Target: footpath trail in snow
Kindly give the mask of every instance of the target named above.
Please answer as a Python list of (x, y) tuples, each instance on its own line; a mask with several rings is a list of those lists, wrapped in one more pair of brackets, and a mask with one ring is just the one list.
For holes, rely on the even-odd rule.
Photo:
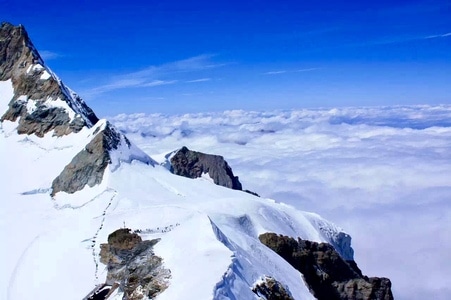
[[(107, 205), (102, 214), (102, 219), (99, 227), (95, 233), (91, 240), (92, 242), (92, 252), (93, 258), (95, 265), (95, 278), (98, 279), (99, 259), (98, 247), (99, 248), (97, 241), (97, 238), (99, 234), (99, 233), (102, 229), (106, 218), (107, 212), (114, 200), (117, 195), (117, 191), (113, 190), (115, 189), (108, 188), (103, 192), (108, 192), (112, 193), (112, 195)], [(96, 196), (93, 200), (95, 200)]]

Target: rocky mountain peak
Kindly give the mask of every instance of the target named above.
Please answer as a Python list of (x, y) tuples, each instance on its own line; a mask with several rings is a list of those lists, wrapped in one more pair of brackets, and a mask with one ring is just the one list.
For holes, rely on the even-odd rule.
[(124, 293), (123, 299), (135, 300), (144, 299), (153, 299), (159, 294), (163, 292), (169, 285), (169, 280), (171, 276), (170, 270), (164, 267), (162, 258), (156, 255), (153, 250), (153, 246), (158, 243), (161, 239), (142, 240), (140, 236), (127, 228), (122, 228), (115, 231), (108, 236), (108, 243), (100, 244), (100, 262), (107, 266), (108, 274), (107, 272), (106, 284), (110, 286), (118, 285), (120, 291)]
[(84, 128), (91, 128), (91, 139), (85, 147), (77, 154), (54, 180), (52, 184), (52, 196), (59, 192), (74, 193), (82, 189), (87, 185), (91, 187), (101, 183), (106, 167), (112, 165), (111, 171), (123, 161), (139, 160), (147, 164), (153, 164), (152, 159), (135, 146), (106, 120), (100, 121), (94, 113), (79, 96), (68, 88), (46, 65), (31, 41), (23, 25), (16, 26), (3, 22), (0, 28), (0, 81), (4, 85), (10, 85), (13, 91), (11, 99), (0, 99), (2, 106), (7, 111), (0, 111), (0, 122), (8, 121), (15, 122), (17, 133), (43, 137), (48, 133), (58, 137), (80, 132)]
[(174, 174), (190, 178), (198, 178), (202, 176), (202, 174), (208, 174), (215, 184), (237, 190), (242, 190), (242, 185), (237, 176), (234, 176), (231, 168), (222, 156), (214, 155), (190, 150), (185, 146), (178, 150), (170, 160), (171, 166), (171, 170)]
[(97, 117), (81, 98), (67, 87), (63, 83), (46, 65), (31, 41), (23, 25), (15, 26), (9, 23), (2, 23), (0, 30), (0, 81), (11, 81), (14, 91), (13, 99), (0, 99), (8, 103), (8, 110), (0, 112), (1, 121), (18, 121), (17, 130), (19, 134), (34, 134), (41, 137), (52, 130), (54, 136), (62, 136), (74, 132), (78, 132), (85, 126), (90, 127), (99, 121)]
[(26, 64), (34, 64), (38, 63), (43, 65), (43, 61), (36, 49), (29, 38), (25, 28), (21, 25), (15, 26), (6, 22), (2, 22), (0, 29), (0, 80), (6, 80), (12, 77), (17, 77)]

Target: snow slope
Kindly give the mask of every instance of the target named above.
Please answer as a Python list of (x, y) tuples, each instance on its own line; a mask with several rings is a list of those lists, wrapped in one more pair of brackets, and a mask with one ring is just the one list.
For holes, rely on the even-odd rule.
[[(97, 283), (105, 280), (104, 266), (98, 265), (99, 243), (105, 242), (108, 234), (124, 225), (136, 229), (161, 228), (173, 225), (173, 229), (166, 233), (154, 233), (146, 238), (162, 237), (162, 241), (156, 246), (156, 253), (164, 258), (166, 266), (171, 269), (172, 276), (170, 288), (159, 299), (180, 299), (189, 294), (194, 299), (211, 299), (214, 294), (225, 296), (232, 291), (246, 292), (252, 298), (250, 287), (261, 275), (270, 274), (288, 285), (296, 295), (311, 298), (298, 273), (258, 242), (258, 233), (272, 231), (319, 241), (325, 240), (321, 235), (300, 212), (291, 213), (289, 208), (239, 192), (216, 186), (207, 181), (187, 179), (170, 174), (164, 167), (152, 167), (141, 163), (123, 164), (113, 173), (108, 173), (101, 186), (89, 188), (72, 195), (61, 193), (52, 200), (47, 191), (51, 179), (64, 163), (63, 157), (68, 157), (75, 152), (76, 146), (62, 148), (54, 145), (73, 137), (57, 139), (48, 136), (32, 141), (23, 141), (23, 137), (12, 134), (7, 137), (3, 130), (1, 140), (2, 153), (8, 157), (26, 157), (26, 159), (2, 161), (9, 172), (8, 180), (1, 181), (1, 188), (7, 201), (2, 206), (1, 228), (2, 238), (9, 245), (7, 253), (2, 256), (4, 270), (1, 283), (7, 299), (30, 299), (39, 295), (46, 295), (46, 299), (58, 299), (64, 293), (70, 299), (80, 299)], [(246, 266), (244, 279), (233, 281), (230, 277), (237, 277), (237, 265)]]
[[(99, 263), (99, 244), (106, 242), (108, 234), (123, 226), (144, 231), (143, 238), (148, 239), (160, 237), (161, 241), (155, 247), (155, 253), (163, 258), (165, 266), (171, 270), (170, 287), (157, 299), (255, 299), (250, 287), (267, 274), (286, 285), (296, 299), (314, 299), (303, 282), (300, 273), (258, 241), (258, 235), (265, 232), (273, 232), (311, 240), (331, 242), (342, 231), (317, 215), (298, 211), (292, 207), (245, 193), (221, 187), (201, 178), (194, 180), (174, 175), (162, 166), (154, 166), (126, 158), (114, 160), (123, 161), (109, 166), (100, 185), (85, 189), (74, 194), (59, 193), (53, 198), (49, 197), (51, 182), (71, 159), (93, 138), (97, 129), (106, 125), (102, 119), (92, 128), (83, 128), (80, 132), (57, 138), (50, 132), (43, 137), (18, 135), (15, 130), (17, 124), (7, 121), (1, 123), (0, 140), (1, 168), (6, 176), (2, 176), (0, 187), (3, 197), (0, 220), (0, 239), (6, 242), (1, 255), (0, 299), (61, 299), (61, 295), (68, 299), (82, 299), (96, 284), (104, 282), (106, 275), (105, 267)], [(347, 245), (340, 250), (344, 256), (352, 256), (352, 251)], [(112, 153), (112, 158), (137, 155), (133, 153)]]

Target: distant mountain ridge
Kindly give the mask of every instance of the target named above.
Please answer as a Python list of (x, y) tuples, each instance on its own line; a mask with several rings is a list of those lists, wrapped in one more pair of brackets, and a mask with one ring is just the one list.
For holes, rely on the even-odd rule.
[[(354, 260), (350, 236), (334, 225), (315, 214), (299, 211), (289, 206), (241, 192), (241, 184), (222, 157), (200, 153), (182, 148), (172, 163), (185, 178), (173, 174), (159, 165), (106, 120), (100, 120), (81, 98), (67, 87), (44, 63), (23, 27), (2, 23), (0, 30), (0, 136), (3, 149), (15, 155), (16, 162), (29, 176), (9, 172), (14, 187), (2, 182), (0, 186), (13, 201), (5, 201), (2, 208), (12, 233), (7, 236), (18, 250), (11, 254), (14, 265), (8, 265), (0, 282), (11, 300), (27, 298), (25, 294), (44, 299), (59, 299), (63, 293), (69, 298), (80, 299), (106, 276), (105, 282), (99, 285), (103, 295), (111, 299), (265, 299), (300, 299), (314, 299), (305, 278), (277, 248), (270, 250), (258, 238), (269, 231), (289, 237), (328, 243), (326, 248), (353, 270), (358, 270)], [(367, 290), (384, 290), (369, 294), (353, 293), (344, 292), (335, 299), (392, 300), (389, 279), (383, 279), (384, 286), (362, 281)], [(35, 210), (26, 211), (26, 223), (15, 215), (32, 201)], [(320, 276), (329, 276), (317, 263), (305, 267)], [(223, 188), (196, 178), (207, 172)], [(163, 269), (164, 289), (151, 278)], [(306, 247), (301, 249), (308, 257), (319, 254)], [(110, 245), (102, 243), (108, 237), (109, 243), (114, 235), (118, 240)], [(101, 272), (101, 263), (107, 265), (109, 273)], [(84, 299), (94, 299), (95, 289)], [(49, 173), (48, 177), (41, 182), (40, 175)], [(50, 296), (44, 292), (49, 287), (53, 290)], [(39, 187), (29, 191), (23, 189), (31, 186)], [(15, 165), (5, 161), (11, 170)], [(27, 159), (24, 166), (20, 165), (23, 158)], [(141, 240), (140, 233), (149, 240)], [(39, 184), (47, 184), (43, 190)]]

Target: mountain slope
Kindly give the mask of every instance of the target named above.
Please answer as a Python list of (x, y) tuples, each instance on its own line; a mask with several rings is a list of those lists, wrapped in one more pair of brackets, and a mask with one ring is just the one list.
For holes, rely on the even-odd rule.
[(9, 104), (9, 108), (6, 112), (2, 110), (2, 120), (16, 121), (20, 116), (18, 133), (35, 134), (42, 137), (46, 132), (53, 130), (55, 135), (59, 136), (73, 132), (78, 132), (84, 126), (90, 127), (98, 121), (97, 117), (81, 98), (63, 84), (45, 65), (42, 59), (30, 40), (24, 27), (20, 25), (16, 27), (8, 23), (2, 23), (0, 30), (0, 81), (11, 81), (15, 92), (14, 97)]
[[(46, 66), (28, 36), (23, 26), (14, 26), (8, 23), (2, 23), (0, 30), (0, 78), (2, 82), (3, 89), (12, 90), (8, 85), (12, 85), (13, 94), (8, 96), (8, 92), (2, 99), (2, 107), (7, 107), (6, 111), (0, 111), (1, 121), (9, 121), (14, 123), (18, 134), (34, 135), (42, 137), (50, 132), (53, 136), (60, 137), (81, 131), (84, 127), (91, 128), (99, 122), (98, 118), (80, 97), (63, 84), (61, 80)], [(121, 153), (118, 159), (128, 161), (136, 158), (152, 165), (152, 160), (140, 150), (133, 146), (128, 139), (117, 131), (107, 121), (101, 121), (104, 125), (101, 130), (94, 131), (92, 139), (64, 169), (59, 176), (54, 179), (52, 186), (52, 196), (61, 191), (72, 193), (82, 189), (86, 184), (92, 186), (101, 182), (103, 174), (108, 164), (113, 163), (111, 153), (119, 148)]]
[[(312, 241), (331, 243), (344, 260), (353, 262), (353, 252), (350, 246), (351, 237), (334, 225), (316, 214), (298, 211), (293, 207), (213, 184), (204, 178), (192, 179), (174, 175), (135, 146), (105, 120), (99, 120), (83, 101), (66, 87), (44, 64), (22, 27), (3, 24), (0, 31), (1, 60), (0, 89), (0, 145), (3, 179), (0, 183), (4, 198), (1, 208), (0, 237), (8, 246), (7, 253), (0, 258), (4, 271), (0, 278), (1, 299), (82, 299), (98, 284), (104, 283), (111, 275), (100, 261), (100, 248), (117, 229), (126, 227), (138, 232), (142, 240), (157, 241), (151, 252), (161, 259), (163, 269), (171, 271), (167, 289), (158, 295), (157, 299), (257, 299), (253, 287), (269, 276), (278, 282), (295, 299), (314, 299), (300, 273), (279, 255), (261, 243), (258, 237), (263, 233), (271, 232)], [(109, 299), (123, 299), (125, 286), (120, 286)], [(133, 291), (137, 299), (143, 295), (143, 286), (137, 286)], [(130, 284), (132, 277), (122, 280)]]

